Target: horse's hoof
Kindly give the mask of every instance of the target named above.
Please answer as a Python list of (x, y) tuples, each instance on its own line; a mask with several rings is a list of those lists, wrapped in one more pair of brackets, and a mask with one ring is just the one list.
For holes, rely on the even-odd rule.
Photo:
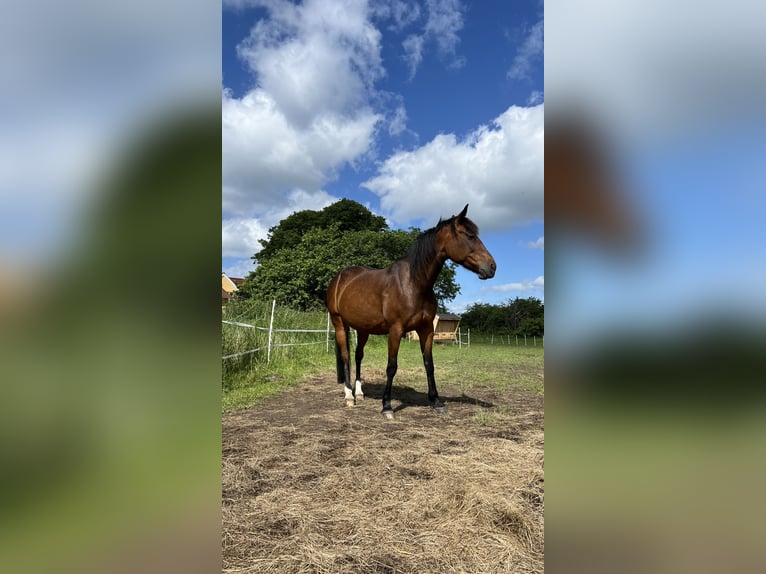
[(354, 407), (355, 405), (355, 403), (353, 399), (349, 400), (347, 400), (345, 401), (346, 407)]
[(355, 398), (357, 402), (362, 402), (364, 399), (364, 395), (356, 395)]
[(433, 405), (432, 408), (436, 413), (441, 414), (447, 414), (448, 412), (447, 408), (443, 405)]
[(382, 415), (385, 420), (395, 420), (394, 412), (391, 410), (384, 410), (383, 412), (382, 410)]

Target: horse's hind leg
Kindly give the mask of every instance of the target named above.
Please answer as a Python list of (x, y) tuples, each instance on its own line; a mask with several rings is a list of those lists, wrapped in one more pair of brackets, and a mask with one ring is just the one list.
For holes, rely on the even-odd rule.
[(358, 339), (355, 354), (356, 373), (355, 388), (355, 400), (360, 401), (364, 400), (364, 396), (362, 388), (361, 369), (361, 365), (364, 355), (364, 348), (370, 334), (360, 331), (358, 334)]
[(332, 316), (332, 321), (335, 328), (336, 346), (336, 361), (338, 382), (344, 382), (344, 397), (347, 406), (354, 406), (354, 400), (353, 391), (351, 386), (349, 336), (348, 327), (339, 316)]
[(342, 355), (341, 348), (340, 344), (337, 339), (338, 337), (336, 333), (336, 343), (335, 347), (336, 353), (336, 364), (337, 382), (340, 384), (345, 384), (344, 369), (345, 371)]

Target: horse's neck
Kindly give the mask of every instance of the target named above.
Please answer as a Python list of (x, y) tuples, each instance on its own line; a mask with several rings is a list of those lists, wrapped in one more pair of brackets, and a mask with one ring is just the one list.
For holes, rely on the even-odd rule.
[(437, 254), (433, 259), (429, 260), (423, 268), (418, 270), (415, 277), (410, 277), (411, 283), (422, 293), (432, 293), (435, 282), (444, 265), (446, 258), (442, 258)]

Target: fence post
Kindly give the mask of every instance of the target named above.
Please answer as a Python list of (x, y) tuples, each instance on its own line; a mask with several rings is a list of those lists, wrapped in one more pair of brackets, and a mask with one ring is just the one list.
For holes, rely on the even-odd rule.
[[(516, 346), (518, 346), (518, 335), (515, 336), (516, 342)], [(510, 337), (509, 338), (510, 340)]]
[(533, 346), (537, 347), (536, 346), (536, 336), (533, 336)]
[(458, 330), (458, 345), (461, 350), (462, 347), (462, 335), (460, 327)]
[(525, 333), (524, 335), (524, 345), (526, 348), (527, 344), (527, 337)]
[(273, 322), (274, 318), (275, 306), (276, 302), (277, 301), (273, 300), (271, 315), (268, 335), (267, 358), (267, 363), (270, 363), (270, 356), (272, 340)]
[(330, 314), (328, 311), (327, 317), (326, 338), (326, 353), (329, 353), (329, 339), (330, 341), (329, 332), (330, 318)]
[(470, 348), (470, 327), (468, 330), (468, 345)]

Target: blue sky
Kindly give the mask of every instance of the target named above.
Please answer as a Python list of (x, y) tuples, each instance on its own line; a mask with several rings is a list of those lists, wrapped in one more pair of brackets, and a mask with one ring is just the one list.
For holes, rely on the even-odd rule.
[(450, 307), (457, 312), (476, 301), (499, 303), (515, 296), (544, 298), (543, 167), (543, 14), (541, 2), (427, 0), (423, 2), (307, 0), (303, 2), (225, 0), (222, 20), (223, 208), (222, 243), (223, 270), (240, 277), (253, 268), (250, 258), (269, 228), (296, 209), (319, 209), (340, 198), (354, 199), (387, 218), (392, 228), (429, 227), (469, 205), (469, 214), (480, 227), (482, 238), (499, 265), (496, 277), (486, 283), (462, 268), (457, 274), (462, 291)]

